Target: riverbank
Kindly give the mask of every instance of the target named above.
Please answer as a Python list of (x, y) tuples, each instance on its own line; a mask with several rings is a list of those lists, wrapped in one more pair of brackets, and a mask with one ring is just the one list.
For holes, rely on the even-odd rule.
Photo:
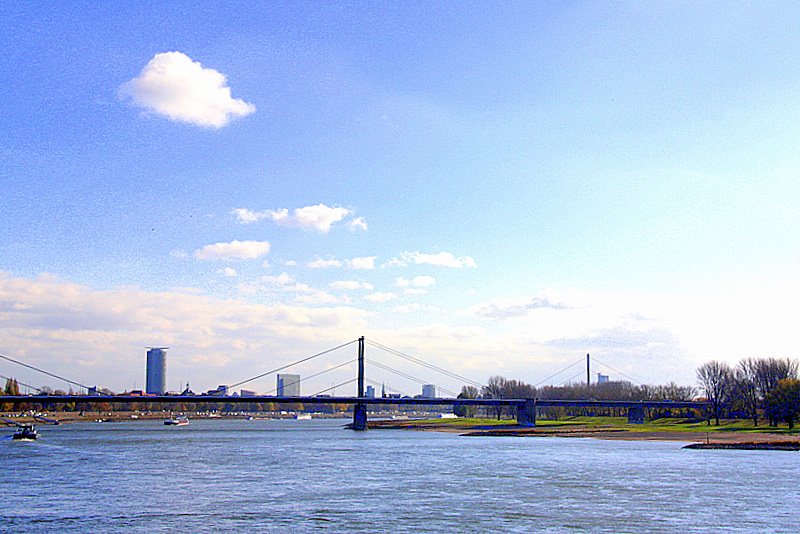
[[(154, 411), (150, 412), (138, 411), (103, 411), (93, 412), (52, 412), (32, 414), (28, 413), (12, 413), (0, 414), (0, 417), (8, 423), (31, 423), (52, 424), (57, 421), (59, 425), (80, 422), (109, 422), (158, 420), (169, 419), (179, 415), (186, 415), (191, 419), (242, 419), (251, 417), (255, 419), (295, 419), (297, 415), (293, 412), (277, 413), (260, 413), (238, 412), (233, 413), (180, 411)], [(341, 419), (353, 416), (343, 413), (315, 413), (311, 415), (315, 419)]]
[(537, 427), (519, 427), (512, 421), (494, 421), (486, 419), (428, 420), (396, 420), (370, 421), (370, 428), (378, 429), (385, 428), (431, 431), (452, 432), (468, 437), (483, 436), (508, 437), (512, 436), (538, 437), (585, 438), (636, 441), (668, 441), (703, 444), (703, 448), (732, 448), (770, 450), (800, 450), (800, 436), (796, 430), (753, 425), (751, 421), (734, 420), (724, 421), (718, 426), (708, 425), (704, 422), (681, 419), (661, 419), (642, 424), (628, 424), (624, 418), (596, 418), (582, 417), (558, 421), (537, 421)]

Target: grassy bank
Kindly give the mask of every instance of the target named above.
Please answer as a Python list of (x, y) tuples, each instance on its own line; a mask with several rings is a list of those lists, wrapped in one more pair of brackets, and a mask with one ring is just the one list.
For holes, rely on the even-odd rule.
[(704, 421), (674, 418), (653, 420), (640, 424), (630, 424), (625, 417), (572, 417), (558, 420), (537, 420), (536, 427), (519, 427), (514, 420), (501, 420), (469, 418), (459, 419), (429, 419), (394, 421), (370, 421), (370, 428), (394, 428), (454, 432), (467, 436), (514, 436), (589, 437), (604, 439), (679, 441), (692, 442), (718, 443), (770, 442), (785, 440), (800, 442), (800, 433), (797, 429), (789, 430), (785, 425), (780, 427), (769, 427), (766, 423), (755, 426), (751, 420), (721, 420), (720, 425), (708, 424)]

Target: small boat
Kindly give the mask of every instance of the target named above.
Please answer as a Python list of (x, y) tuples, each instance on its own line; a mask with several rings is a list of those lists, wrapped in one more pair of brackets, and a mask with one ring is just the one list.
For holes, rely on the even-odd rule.
[(296, 414), (295, 417), (296, 420), (311, 420), (312, 418), (311, 414)]
[(180, 416), (170, 419), (164, 420), (164, 425), (171, 426), (184, 426), (189, 424), (188, 417), (184, 416)]
[(30, 424), (18, 424), (17, 427), (17, 431), (13, 434), (12, 439), (15, 440), (32, 441), (38, 439), (38, 434), (36, 430), (34, 425)]

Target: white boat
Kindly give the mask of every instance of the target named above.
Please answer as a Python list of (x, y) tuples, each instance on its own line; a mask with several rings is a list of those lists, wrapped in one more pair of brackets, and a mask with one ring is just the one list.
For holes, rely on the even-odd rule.
[(177, 416), (179, 417), (164, 420), (164, 425), (171, 426), (184, 426), (189, 424), (188, 417), (184, 416)]
[(296, 420), (311, 420), (312, 418), (311, 414), (296, 414), (295, 417)]

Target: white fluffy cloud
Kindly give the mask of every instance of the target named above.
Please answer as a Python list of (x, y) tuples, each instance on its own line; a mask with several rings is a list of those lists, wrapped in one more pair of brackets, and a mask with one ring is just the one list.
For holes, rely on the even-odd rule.
[(166, 117), (172, 120), (204, 127), (219, 128), (226, 126), (232, 118), (246, 116), (255, 112), (255, 106), (242, 100), (233, 98), (225, 76), (216, 70), (206, 68), (183, 53), (175, 51), (155, 54), (138, 76), (120, 86), (120, 93), (123, 97), (130, 98), (136, 106)]
[(268, 217), (270, 212), (266, 211), (261, 211), (261, 212), (250, 210), (246, 208), (234, 208), (231, 212), (241, 224), (248, 224), (253, 223)]
[[(316, 205), (297, 208), (291, 210), (284, 208), (273, 210), (256, 211), (245, 208), (234, 208), (232, 213), (240, 223), (245, 224), (253, 223), (265, 219), (269, 219), (279, 225), (317, 231), (321, 233), (328, 233), (333, 225), (342, 221), (352, 214), (350, 209), (339, 207), (331, 207), (321, 203)], [(367, 222), (360, 217), (352, 220), (349, 225), (350, 230), (367, 230)]]
[(224, 276), (229, 277), (236, 277), (238, 274), (236, 270), (230, 267), (226, 267), (218, 271), (218, 272)]
[(405, 252), (398, 258), (394, 258), (385, 264), (388, 266), (394, 265), (405, 266), (410, 264), (421, 265), (429, 265), (454, 268), (476, 268), (477, 264), (472, 257), (468, 256), (457, 257), (449, 252), (441, 252), (433, 254), (416, 252)]
[(244, 259), (256, 259), (268, 253), (270, 249), (270, 243), (265, 241), (241, 241), (235, 240), (231, 242), (223, 242), (207, 245), (193, 253), (196, 259), (203, 260), (221, 260)]
[(376, 256), (371, 256), (369, 257), (358, 257), (348, 260), (348, 264), (352, 269), (361, 270), (367, 270), (374, 269), (375, 259), (376, 261)]

